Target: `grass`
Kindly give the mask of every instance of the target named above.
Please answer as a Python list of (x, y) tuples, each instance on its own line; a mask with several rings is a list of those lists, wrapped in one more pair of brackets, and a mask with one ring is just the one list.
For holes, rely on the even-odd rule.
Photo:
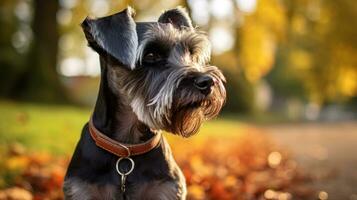
[[(25, 146), (29, 151), (46, 151), (54, 154), (65, 155), (71, 154), (78, 140), (83, 125), (87, 122), (90, 115), (91, 109), (87, 108), (80, 108), (72, 106), (50, 105), (23, 103), (4, 101), (0, 101), (0, 146), (4, 148), (9, 145), (19, 143)], [(238, 134), (242, 132), (242, 129), (245, 125), (238, 122), (233, 118), (227, 119), (218, 119), (205, 123), (201, 128), (200, 133), (194, 136), (189, 140), (168, 134), (166, 134), (170, 142), (187, 142), (201, 140), (208, 136), (229, 136), (233, 134)]]
[(83, 125), (87, 120), (90, 113), (90, 109), (83, 109), (67, 106), (41, 105), (0, 101), (0, 109), (1, 113), (0, 118), (0, 146), (10, 145), (14, 143), (20, 143), (31, 150), (42, 151), (46, 151), (57, 154), (65, 154), (72, 151), (79, 137), (80, 132)]

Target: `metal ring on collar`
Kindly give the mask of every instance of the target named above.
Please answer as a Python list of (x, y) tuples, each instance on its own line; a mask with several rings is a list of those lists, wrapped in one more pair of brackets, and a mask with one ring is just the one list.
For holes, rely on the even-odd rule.
[[(119, 174), (122, 176), (126, 176), (130, 174), (133, 170), (135, 166), (135, 164), (133, 160), (134, 159), (132, 159), (129, 157), (121, 157), (117, 160), (116, 165), (116, 170), (118, 173)], [(131, 164), (130, 169), (126, 172), (121, 172), (119, 168), (119, 165), (120, 161), (125, 160), (125, 159), (129, 160)]]

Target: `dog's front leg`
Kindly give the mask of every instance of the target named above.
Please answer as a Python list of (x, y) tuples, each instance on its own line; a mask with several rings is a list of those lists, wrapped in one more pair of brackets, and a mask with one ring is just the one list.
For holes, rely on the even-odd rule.
[(95, 184), (90, 184), (77, 178), (70, 178), (66, 180), (65, 180), (63, 188), (64, 192), (64, 199), (67, 200), (118, 200), (122, 198), (118, 198), (118, 188), (112, 185), (103, 185), (99, 186)]
[(154, 181), (152, 182), (146, 183), (142, 185), (137, 188), (138, 192), (137, 193), (133, 199), (138, 200), (185, 200), (186, 198), (186, 190), (184, 186), (180, 185), (176, 182), (166, 181)]

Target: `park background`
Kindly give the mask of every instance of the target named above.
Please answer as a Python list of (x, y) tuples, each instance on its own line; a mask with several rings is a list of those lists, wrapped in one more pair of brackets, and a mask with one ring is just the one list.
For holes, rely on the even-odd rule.
[(212, 63), (221, 68), (227, 79), (227, 102), (219, 118), (203, 125), (199, 134), (189, 139), (184, 139), (166, 134), (173, 149), (175, 156), (187, 179), (189, 199), (335, 199), (357, 200), (357, 120), (357, 2), (348, 0), (170, 0), (1, 0), (0, 6), (0, 199), (62, 199), (61, 185), (68, 161), (78, 140), (82, 126), (87, 121), (96, 99), (100, 73), (98, 57), (87, 45), (79, 24), (87, 15), (99, 17), (115, 13), (130, 5), (136, 10), (136, 21), (155, 21), (163, 10), (173, 8), (179, 5), (186, 7), (195, 25), (206, 32), (212, 43)]

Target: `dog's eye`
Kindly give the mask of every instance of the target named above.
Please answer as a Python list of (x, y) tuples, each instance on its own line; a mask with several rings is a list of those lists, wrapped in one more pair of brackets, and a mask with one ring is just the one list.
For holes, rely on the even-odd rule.
[(145, 63), (150, 63), (148, 64), (158, 62), (162, 60), (162, 56), (159, 54), (151, 52), (150, 52), (146, 54), (145, 55), (143, 59), (144, 64)]

